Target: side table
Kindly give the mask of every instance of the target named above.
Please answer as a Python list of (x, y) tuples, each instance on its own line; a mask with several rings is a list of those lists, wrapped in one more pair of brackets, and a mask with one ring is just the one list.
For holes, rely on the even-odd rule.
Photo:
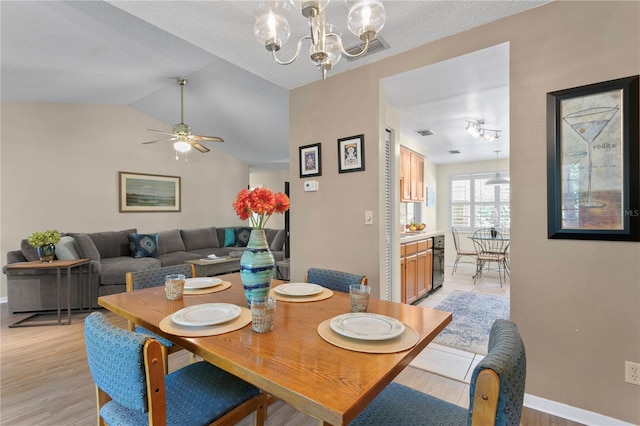
[(276, 263), (276, 269), (275, 278), (280, 280), (289, 281), (290, 279), (290, 259), (284, 259), (284, 260), (277, 262)]
[[(61, 325), (61, 271), (65, 269), (67, 280), (67, 325), (71, 324), (71, 271), (73, 268), (86, 266), (88, 282), (90, 303), (89, 310), (92, 310), (92, 300), (91, 277), (92, 273), (90, 259), (74, 259), (72, 260), (55, 260), (49, 263), (39, 261), (25, 262), (7, 265), (7, 269), (11, 270), (26, 269), (55, 269), (57, 277), (57, 325)], [(56, 325), (55, 323), (33, 324), (23, 324), (28, 320), (44, 313), (39, 312), (31, 315), (10, 325), (9, 328), (42, 325)], [(80, 282), (80, 289), (83, 294), (83, 287)], [(84, 300), (82, 294), (80, 300)]]

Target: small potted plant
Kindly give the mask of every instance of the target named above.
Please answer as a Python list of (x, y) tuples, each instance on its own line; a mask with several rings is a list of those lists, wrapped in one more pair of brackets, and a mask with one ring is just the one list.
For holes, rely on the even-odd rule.
[(55, 246), (60, 240), (60, 233), (56, 230), (49, 230), (45, 231), (38, 231), (34, 232), (29, 236), (27, 241), (32, 247), (36, 248), (41, 261), (51, 263), (55, 254)]

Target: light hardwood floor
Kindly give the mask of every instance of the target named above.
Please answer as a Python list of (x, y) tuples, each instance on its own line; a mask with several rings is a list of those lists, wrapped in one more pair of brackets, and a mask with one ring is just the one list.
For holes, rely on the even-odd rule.
[[(5, 426), (47, 426), (96, 425), (95, 390), (86, 361), (82, 327), (85, 314), (73, 314), (71, 325), (16, 328), (8, 328), (9, 324), (27, 315), (8, 315), (6, 304), (1, 304), (0, 369), (1, 378), (0, 399), (0, 425)], [(397, 381), (456, 404), (468, 407), (469, 397), (469, 386), (464, 383), (446, 378), (408, 366), (398, 377)], [(279, 400), (270, 406), (267, 425), (278, 425), (311, 426), (317, 424), (315, 420), (295, 410)], [(522, 425), (543, 425), (576, 426), (576, 423), (525, 408)], [(178, 368), (189, 362), (188, 353), (182, 351), (169, 356), (170, 369)], [(107, 311), (103, 311), (117, 326), (126, 327), (126, 321)], [(246, 418), (240, 424), (244, 426), (252, 424), (251, 419)]]

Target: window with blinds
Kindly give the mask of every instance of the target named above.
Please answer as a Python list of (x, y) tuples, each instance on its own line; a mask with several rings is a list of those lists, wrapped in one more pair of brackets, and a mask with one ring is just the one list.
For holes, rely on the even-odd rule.
[[(450, 225), (461, 231), (473, 232), (478, 229), (492, 227), (503, 229), (510, 229), (510, 185), (486, 185), (486, 181), (493, 177), (494, 173), (484, 173), (480, 174), (474, 174), (454, 175), (450, 176)], [(502, 176), (509, 178), (508, 173), (501, 172)]]

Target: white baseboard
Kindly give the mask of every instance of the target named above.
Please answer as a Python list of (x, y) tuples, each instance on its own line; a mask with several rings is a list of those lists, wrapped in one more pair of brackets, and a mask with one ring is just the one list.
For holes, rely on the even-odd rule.
[(633, 426), (632, 424), (600, 414), (542, 398), (527, 394), (524, 395), (524, 406), (542, 412), (586, 425), (601, 426), (599, 425), (618, 426)]

